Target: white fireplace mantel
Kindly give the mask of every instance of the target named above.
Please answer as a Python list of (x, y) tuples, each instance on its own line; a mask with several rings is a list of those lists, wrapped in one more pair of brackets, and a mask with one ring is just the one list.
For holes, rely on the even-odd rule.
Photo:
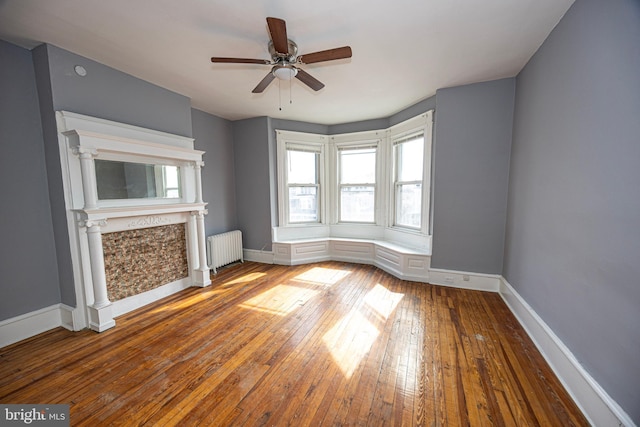
[[(211, 283), (206, 257), (204, 217), (207, 213), (206, 204), (202, 199), (201, 169), (203, 152), (193, 149), (193, 139), (59, 110), (56, 115), (67, 219), (73, 268), (76, 305), (64, 324), (74, 330), (86, 328), (102, 331), (115, 326), (114, 317), (188, 286), (206, 286)], [(189, 277), (148, 292), (113, 303), (108, 298), (102, 240), (103, 233), (159, 226), (184, 223), (186, 228)], [(180, 166), (180, 197), (175, 199), (148, 198), (144, 199), (99, 200), (94, 162), (99, 159), (137, 163)]]

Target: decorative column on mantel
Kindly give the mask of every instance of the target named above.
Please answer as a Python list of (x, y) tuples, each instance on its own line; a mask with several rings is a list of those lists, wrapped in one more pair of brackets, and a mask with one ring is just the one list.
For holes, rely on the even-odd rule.
[(204, 217), (209, 211), (202, 209), (204, 210), (192, 211), (190, 214), (196, 218), (197, 232), (198, 256), (198, 267), (194, 269), (194, 285), (197, 286), (204, 287), (211, 284), (210, 274), (210, 270), (207, 263), (206, 250), (206, 239), (205, 232)]
[(106, 219), (80, 221), (82, 226), (86, 227), (87, 231), (92, 282), (94, 297), (94, 301), (92, 305), (88, 307), (90, 328), (95, 331), (100, 332), (115, 326), (115, 322), (111, 307), (111, 303), (108, 298), (103, 249), (102, 240), (101, 227), (106, 226)]
[(194, 163), (195, 167), (196, 189), (196, 198), (195, 203), (203, 203), (202, 188), (201, 168), (205, 166), (203, 161), (195, 161)]
[(98, 154), (97, 150), (79, 146), (73, 148), (73, 153), (80, 158), (81, 174), (83, 185), (84, 209), (93, 209), (97, 207), (98, 196), (97, 195), (97, 185), (95, 169), (94, 158)]

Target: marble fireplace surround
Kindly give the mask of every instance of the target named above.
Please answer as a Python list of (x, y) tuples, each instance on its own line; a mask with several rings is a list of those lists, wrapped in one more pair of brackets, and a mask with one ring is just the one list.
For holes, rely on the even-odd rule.
[[(206, 258), (204, 217), (207, 213), (206, 204), (202, 199), (201, 178), (202, 156), (204, 152), (193, 149), (193, 139), (59, 110), (56, 115), (65, 200), (73, 270), (76, 307), (63, 310), (63, 326), (73, 330), (88, 328), (100, 332), (115, 326), (114, 318), (142, 306), (190, 286), (206, 286), (211, 283)], [(102, 235), (107, 233), (185, 223), (188, 269), (188, 277), (160, 286), (155, 289), (112, 302), (108, 298)], [(180, 199), (155, 199), (98, 200), (95, 164), (96, 159), (152, 164), (168, 164), (180, 167)]]

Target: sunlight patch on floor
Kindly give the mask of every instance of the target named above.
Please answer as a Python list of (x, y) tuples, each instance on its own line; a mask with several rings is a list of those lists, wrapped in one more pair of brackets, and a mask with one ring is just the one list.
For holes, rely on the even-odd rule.
[(319, 293), (319, 291), (301, 287), (280, 284), (269, 289), (239, 305), (239, 307), (283, 316), (288, 314), (303, 305), (313, 297)]
[(356, 311), (350, 314), (337, 323), (323, 336), (323, 340), (328, 349), (344, 375), (348, 379), (350, 378), (368, 352), (380, 333), (378, 329), (361, 314)]
[(249, 273), (233, 280), (226, 282), (220, 286), (224, 287), (227, 287), (231, 285), (249, 282), (263, 277), (267, 274), (266, 273), (260, 272), (256, 272), (252, 273)]
[(211, 297), (216, 294), (224, 292), (222, 291), (213, 289), (208, 292), (195, 295), (185, 299), (181, 299), (179, 302), (171, 303), (163, 305), (152, 311), (152, 313), (157, 313), (180, 310), (188, 308), (205, 300)]
[(376, 284), (365, 296), (364, 299), (365, 303), (385, 320), (387, 320), (404, 296), (404, 294), (392, 292), (380, 284)]
[(341, 280), (351, 273), (349, 272), (351, 271), (320, 267), (314, 267), (295, 277), (294, 280), (316, 284), (331, 286)]
[(224, 292), (223, 288), (236, 284), (245, 283), (261, 278), (267, 274), (257, 272), (255, 273), (249, 273), (233, 280), (226, 282), (221, 285), (209, 288), (198, 294), (176, 303), (161, 306), (153, 311), (153, 313), (157, 313), (169, 311), (174, 311), (188, 308), (217, 294)]

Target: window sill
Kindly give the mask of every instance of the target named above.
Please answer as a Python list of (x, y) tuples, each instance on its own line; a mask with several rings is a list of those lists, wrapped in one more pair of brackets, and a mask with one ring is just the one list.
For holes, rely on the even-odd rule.
[(431, 236), (414, 231), (405, 229), (401, 229), (371, 224), (348, 224), (344, 223), (335, 225), (318, 224), (294, 225), (272, 228), (272, 242), (283, 242), (320, 239), (358, 239), (366, 241), (374, 241), (385, 242), (407, 248), (412, 248), (430, 254), (431, 252)]

